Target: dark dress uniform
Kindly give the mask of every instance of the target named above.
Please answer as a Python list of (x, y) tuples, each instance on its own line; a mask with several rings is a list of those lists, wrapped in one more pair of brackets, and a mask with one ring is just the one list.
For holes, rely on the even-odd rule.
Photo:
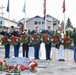
[[(23, 56), (24, 58), (26, 54), (26, 58), (28, 58), (29, 46), (29, 40), (28, 42), (23, 44), (22, 47), (23, 52)], [(29, 39), (29, 35), (25, 33), (21, 33), (28, 36)]]
[[(45, 44), (46, 56), (46, 61), (47, 59), (52, 60), (50, 58), (51, 50), (51, 46), (52, 42), (48, 43), (50, 44)], [(51, 30), (44, 30), (40, 32), (42, 33), (40, 34), (45, 34), (43, 33), (48, 34), (51, 36), (53, 35), (53, 34)]]
[[(14, 56), (17, 57), (18, 57), (19, 53), (20, 43), (18, 43), (18, 44), (14, 46)], [(18, 31), (14, 31), (10, 34), (18, 37), (20, 36), (20, 35)]]
[[(34, 55), (35, 59), (39, 59), (39, 54), (40, 46), (40, 42), (36, 42), (38, 43), (34, 44), (34, 50), (35, 48)], [(39, 35), (40, 37), (41, 35), (41, 33), (34, 30), (33, 31), (32, 30), (30, 34), (34, 34), (35, 33)]]
[[(50, 44), (45, 44), (46, 54), (46, 60), (49, 59), (50, 60), (51, 46), (52, 42), (48, 43)], [(45, 33), (50, 35), (51, 37), (53, 34), (51, 30), (49, 30), (51, 31), (47, 30), (46, 31)]]
[[(10, 44), (6, 44), (8, 45), (5, 45), (5, 58), (9, 58), (10, 56)], [(7, 31), (3, 31), (1, 32), (0, 33), (1, 35), (10, 37), (9, 33), (5, 32)]]

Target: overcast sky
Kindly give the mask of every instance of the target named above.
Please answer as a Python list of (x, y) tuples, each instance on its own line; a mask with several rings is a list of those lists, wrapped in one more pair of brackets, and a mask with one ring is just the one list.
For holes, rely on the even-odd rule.
[[(47, 4), (46, 11), (46, 13), (56, 18), (61, 21), (64, 20), (64, 14), (62, 12), (63, 9), (62, 8), (63, 0), (46, 0)], [(30, 18), (35, 16), (38, 15), (42, 17), (43, 17), (43, 4), (44, 0), (26, 0), (26, 15), (27, 19), (29, 17)], [(16, 19), (16, 21), (17, 21), (23, 18), (24, 17), (24, 13), (22, 12), (24, 4), (24, 2), (25, 0), (10, 0), (10, 18), (11, 20)], [(68, 16), (70, 18), (73, 26), (76, 27), (76, 9), (75, 11), (76, 7), (76, 0), (65, 0), (66, 2), (66, 10), (65, 15), (66, 13), (65, 20), (67, 20)], [(6, 11), (7, 5), (8, 0), (0, 0), (0, 7), (2, 5), (6, 8), (3, 10), (5, 14), (3, 16), (7, 18), (8, 18), (8, 12)], [(1, 10), (0, 8), (0, 12), (1, 14)]]

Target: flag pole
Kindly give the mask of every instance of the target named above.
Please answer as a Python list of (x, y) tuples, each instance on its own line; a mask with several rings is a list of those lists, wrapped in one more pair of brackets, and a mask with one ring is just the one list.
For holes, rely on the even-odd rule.
[(25, 15), (25, 20), (24, 29), (26, 29), (26, 0), (25, 1), (24, 7), (25, 11), (24, 9)]
[(45, 31), (46, 29), (46, 13), (45, 15)]
[(43, 6), (44, 8), (43, 12), (44, 14), (44, 20), (45, 26), (44, 27), (46, 31), (46, 0), (44, 0)]
[(65, 11), (64, 14), (64, 34), (66, 34), (65, 29)]
[(10, 0), (9, 1), (9, 7), (8, 18), (8, 27), (10, 27)]

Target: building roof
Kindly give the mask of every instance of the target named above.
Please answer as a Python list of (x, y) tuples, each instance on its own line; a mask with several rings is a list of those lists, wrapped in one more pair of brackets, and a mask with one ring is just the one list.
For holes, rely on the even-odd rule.
[[(35, 18), (40, 18), (44, 20), (44, 17), (39, 17), (41, 16), (37, 15), (31, 18), (27, 18), (26, 21), (27, 22)], [(46, 16), (49, 17), (47, 16), (51, 17), (56, 20), (60, 22), (61, 21), (49, 15)], [(26, 18), (22, 18), (22, 19), (17, 22), (19, 22), (25, 19)], [(50, 22), (52, 21), (47, 19), (48, 22)]]
[[(8, 19), (4, 17), (1, 17), (0, 15), (0, 18), (2, 18), (6, 20), (8, 20), (10, 19)], [(10, 20), (10, 21), (14, 23), (18, 23), (12, 20)]]
[(50, 17), (51, 17), (56, 20), (60, 22), (61, 21), (52, 16), (48, 14), (45, 16)]

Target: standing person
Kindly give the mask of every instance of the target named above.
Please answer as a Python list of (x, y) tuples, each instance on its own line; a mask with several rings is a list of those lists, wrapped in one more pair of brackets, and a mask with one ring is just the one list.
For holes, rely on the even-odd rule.
[[(14, 56), (17, 57), (18, 57), (19, 53), (20, 43), (18, 41), (18, 44), (14, 46)], [(15, 31), (14, 31), (10, 34), (18, 37), (20, 36), (19, 29), (20, 28), (16, 28)]]
[[(46, 60), (49, 60), (47, 59), (51, 60), (50, 56), (51, 52), (51, 46), (52, 42), (48, 43), (50, 44), (45, 44), (46, 54)], [(49, 25), (47, 31), (46, 29), (46, 34), (49, 34), (51, 37), (53, 34), (51, 30), (51, 27)]]
[[(39, 54), (40, 46), (40, 42), (36, 42), (38, 43), (34, 44), (34, 50), (35, 48), (34, 55), (35, 59), (39, 59)], [(31, 34), (34, 34), (35, 33), (39, 35), (40, 37), (41, 34), (38, 26), (37, 28), (36, 26), (35, 30), (31, 31), (30, 35)]]
[[(60, 44), (58, 52), (58, 57), (59, 61), (65, 61), (64, 58), (64, 46), (61, 44)], [(60, 40), (62, 43), (62, 40), (64, 37), (63, 29), (61, 29), (60, 32), (61, 37)]]
[(74, 40), (74, 62), (76, 62), (76, 32), (74, 32), (71, 36)]
[[(8, 45), (5, 45), (5, 58), (10, 58), (10, 44), (6, 44)], [(8, 30), (8, 28), (5, 28), (4, 31), (0, 32), (0, 34), (9, 38), (10, 36)], [(8, 39), (7, 42), (9, 42)]]
[[(24, 58), (26, 54), (26, 58), (28, 58), (29, 46), (29, 42), (25, 43), (22, 45), (23, 54), (23, 56)], [(28, 31), (29, 30), (25, 29), (22, 34), (23, 34), (27, 36), (28, 36), (29, 39)], [(26, 53), (25, 54), (25, 52), (26, 52)]]

